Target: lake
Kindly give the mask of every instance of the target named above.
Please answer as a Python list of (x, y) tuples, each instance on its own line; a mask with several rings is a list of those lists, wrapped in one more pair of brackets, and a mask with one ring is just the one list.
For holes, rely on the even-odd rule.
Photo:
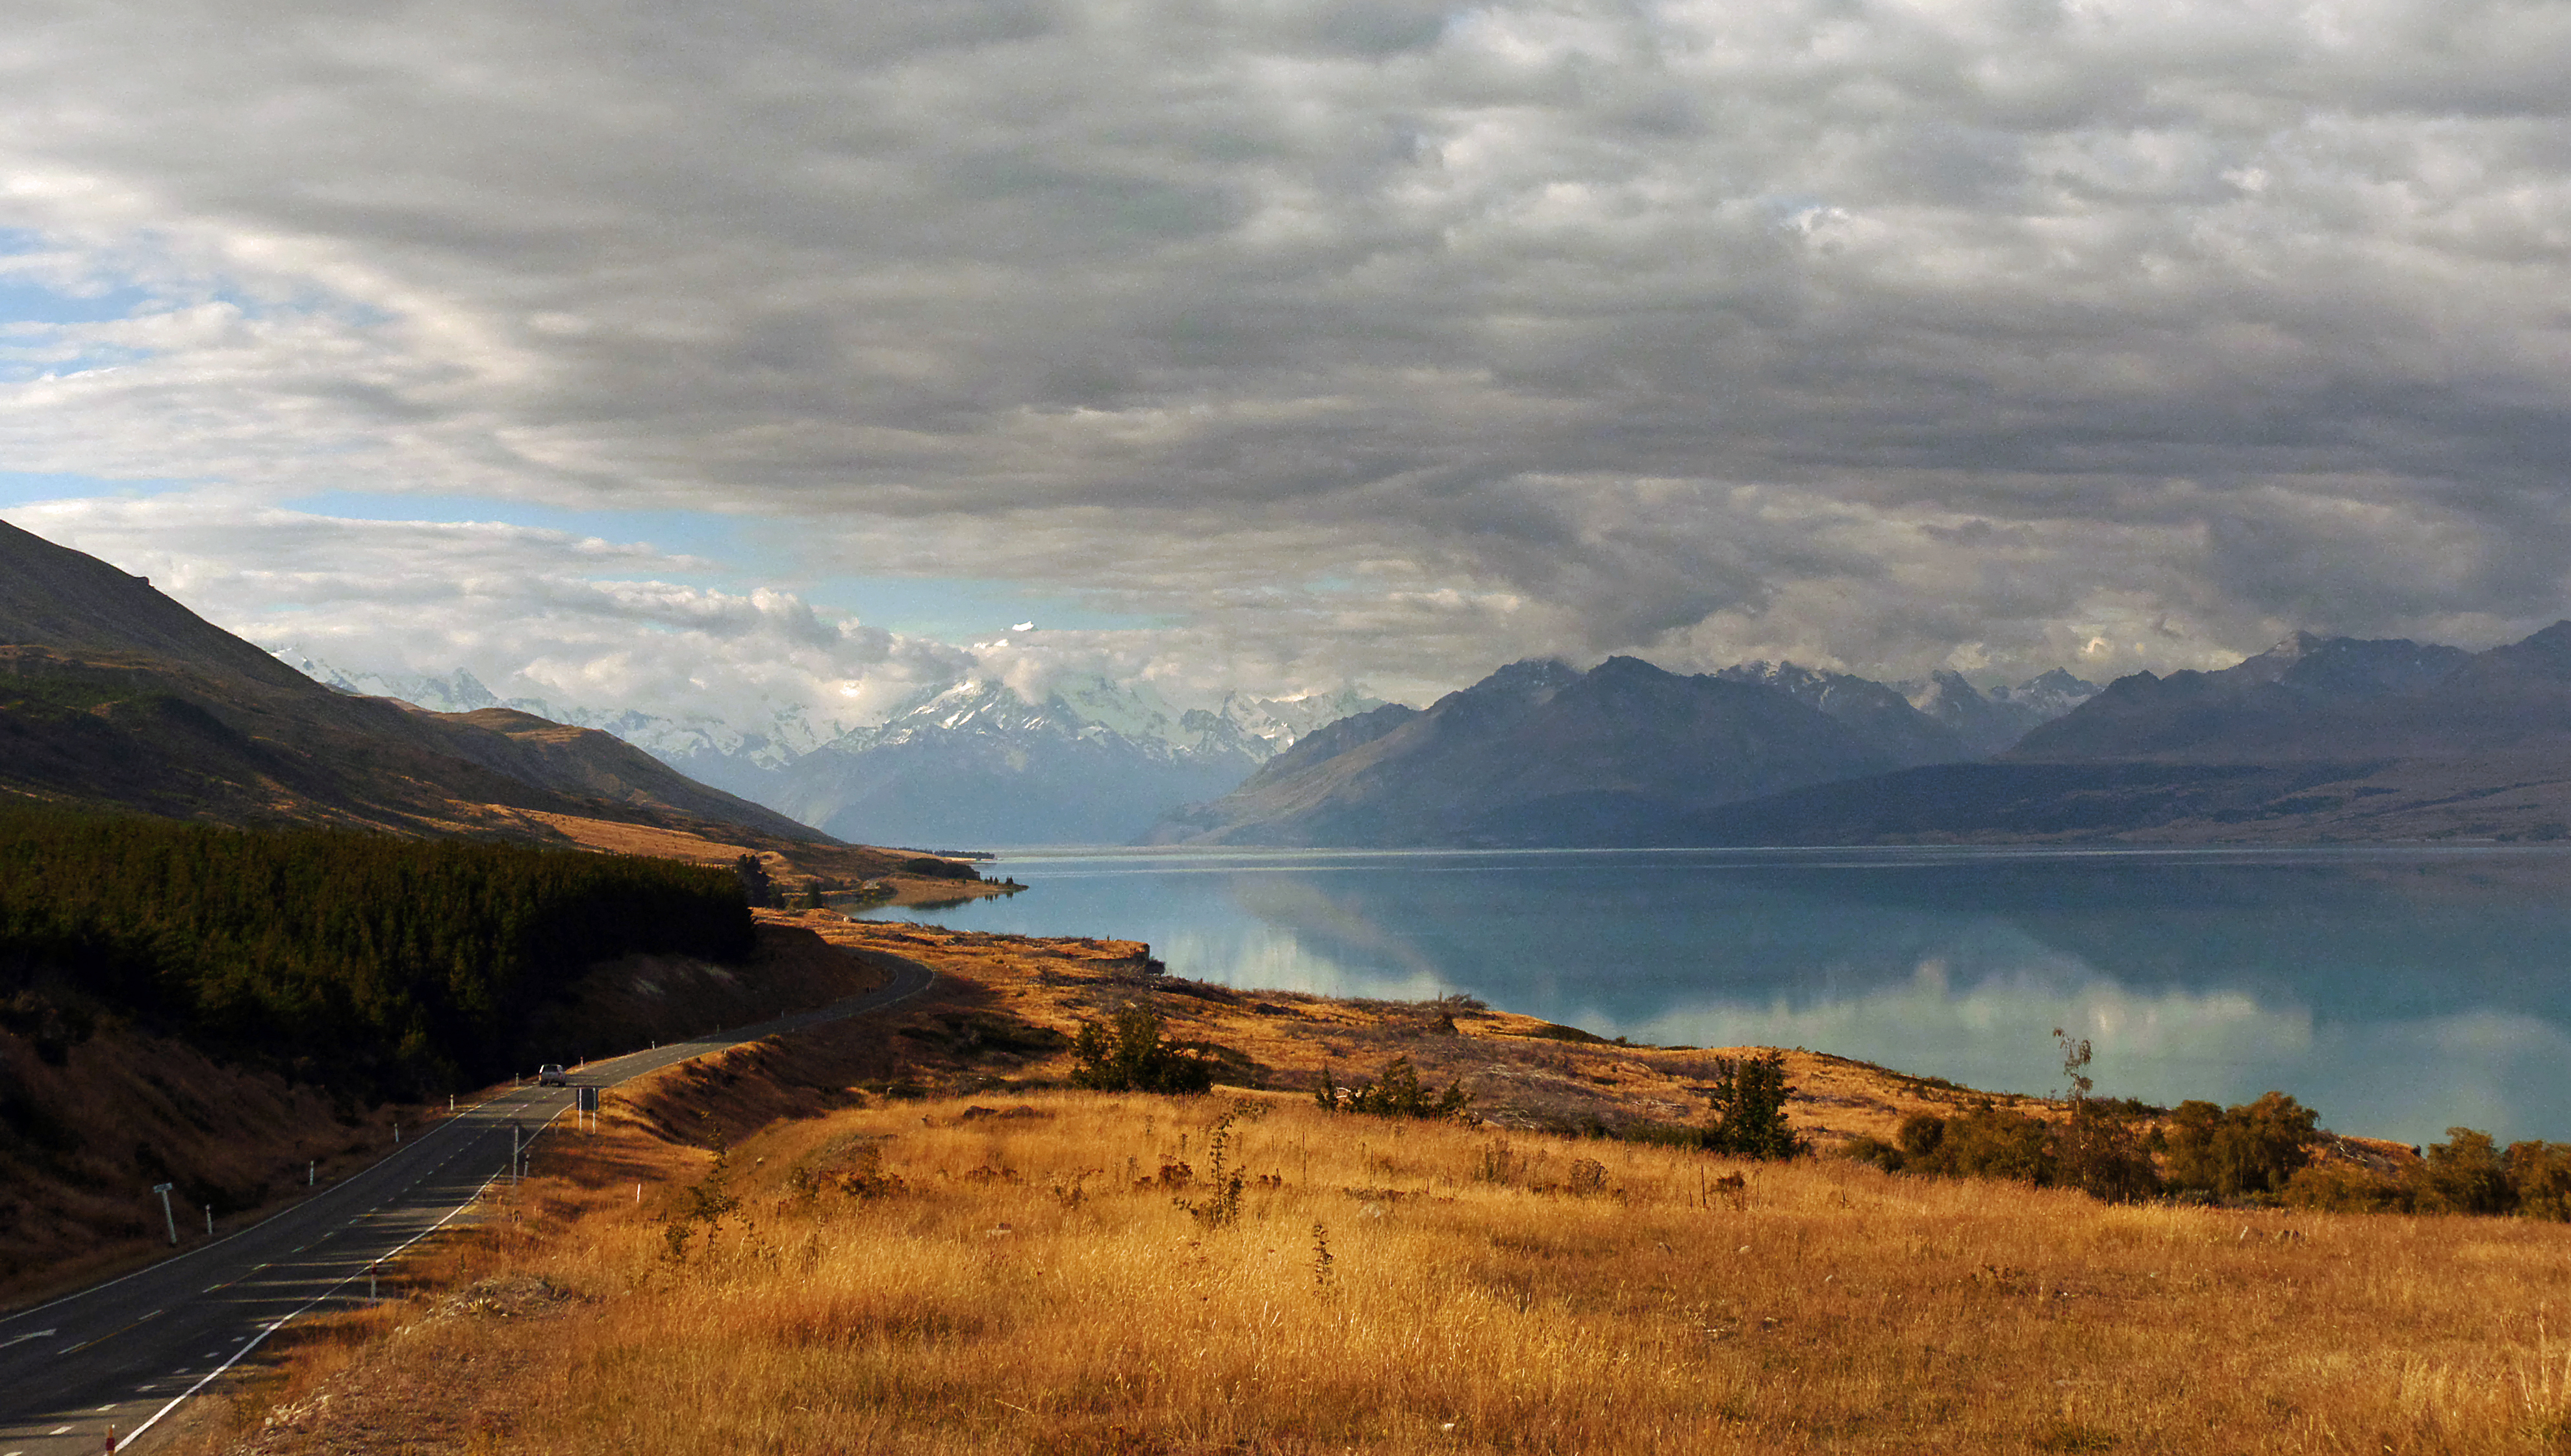
[(1973, 849), (1523, 851), (1021, 851), (988, 868), (1028, 884), (1026, 893), (939, 910), (870, 912), (972, 930), (1145, 939), (1175, 974), (1246, 987), (1403, 1000), (1464, 992), (1493, 1006), (1651, 1044), (1802, 1046), (1992, 1090), (2049, 1093), (2061, 1084), (2055, 1026), (2094, 1041), (2099, 1093), (2169, 1104), (2192, 1097), (2236, 1104), (2277, 1088), (2319, 1110), (2324, 1127), (2424, 1145), (2459, 1123), (2509, 1139), (2571, 1140), (2571, 850), (2477, 845), (2450, 849), (2384, 848), (2106, 850)]

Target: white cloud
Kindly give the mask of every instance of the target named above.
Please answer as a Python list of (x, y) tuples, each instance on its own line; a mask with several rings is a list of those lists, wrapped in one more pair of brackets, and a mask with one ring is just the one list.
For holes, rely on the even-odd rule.
[(14, 469), (222, 481), (267, 503), (349, 488), (728, 512), (785, 523), (805, 552), (782, 586), (851, 570), (1005, 577), (1169, 623), (1092, 644), (1198, 680), (1244, 665), (1260, 688), (1361, 675), (1415, 693), (1531, 652), (1644, 650), (1671, 662), (1787, 655), (1894, 676), (1948, 661), (2028, 673), (2104, 641), (2085, 674), (2219, 662), (2299, 627), (2486, 641), (2563, 615), (2571, 326), (2545, 301), (2571, 286), (2571, 23), (2557, 7), (2393, 0), (2354, 4), (737, 4), (716, 15), (478, 3), (376, 15), (190, 0), (54, 7), (0, 41), (0, 223), (28, 236), (8, 273), (70, 291), (138, 283), (154, 300), (129, 318), (0, 333), (0, 458)]
[(156, 586), (237, 634), (344, 667), (440, 676), (466, 668), (504, 698), (535, 697), (560, 707), (643, 708), (666, 715), (757, 727), (787, 707), (812, 707), (817, 728), (832, 715), (848, 727), (875, 721), (911, 697), (976, 667), (966, 652), (818, 613), (794, 594), (766, 589), (730, 593), (674, 582), (704, 563), (559, 531), (496, 524), (345, 520), (244, 503), (225, 491), (137, 499), (61, 502), (11, 512), (22, 527), (152, 578)]

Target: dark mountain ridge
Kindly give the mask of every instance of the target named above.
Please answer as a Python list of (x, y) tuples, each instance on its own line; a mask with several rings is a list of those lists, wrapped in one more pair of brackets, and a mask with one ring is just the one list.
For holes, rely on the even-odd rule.
[(1167, 814), (1151, 835), (1153, 842), (1323, 845), (1533, 844), (1618, 842), (1637, 821), (1812, 782), (1876, 772), (1910, 761), (1925, 741), (1961, 752), (1952, 735), (1884, 689), (1880, 698), (1803, 678), (1796, 686), (1837, 698), (1860, 726), (1906, 714), (1900, 732), (1871, 736), (1760, 676), (1679, 675), (1621, 656), (1584, 674), (1552, 660), (1516, 663), (1420, 712), (1384, 709), (1319, 729), (1224, 798)]
[(137, 577), (0, 521), (0, 794), (75, 806), (113, 807), (212, 822), (321, 824), (419, 834), (529, 834), (523, 810), (807, 843), (834, 842), (784, 815), (693, 781), (610, 735), (502, 711), (447, 716), (331, 691), (199, 617)]
[(2571, 621), (2481, 653), (2402, 640), (2323, 639), (2305, 632), (2228, 670), (2125, 677), (1989, 762), (1935, 766), (1788, 791), (1772, 797), (1673, 816), (1660, 827), (1661, 842), (1728, 844), (2073, 840), (2290, 842), (2475, 839), (2550, 840), (2571, 836)]

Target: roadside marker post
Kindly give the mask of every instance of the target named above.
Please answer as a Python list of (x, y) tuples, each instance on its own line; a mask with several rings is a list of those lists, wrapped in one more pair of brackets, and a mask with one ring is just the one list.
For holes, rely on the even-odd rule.
[(310, 1160), (307, 1164), (307, 1187), (317, 1186), (317, 1160)]
[(165, 1216), (168, 1226), (170, 1241), (175, 1247), (179, 1240), (176, 1232), (175, 1217), (170, 1196), (175, 1184), (165, 1183), (154, 1188), (153, 1192), (159, 1194), (164, 1205)]
[(215, 1230), (215, 1217), (210, 1206), (204, 1209), (208, 1235), (212, 1237)]

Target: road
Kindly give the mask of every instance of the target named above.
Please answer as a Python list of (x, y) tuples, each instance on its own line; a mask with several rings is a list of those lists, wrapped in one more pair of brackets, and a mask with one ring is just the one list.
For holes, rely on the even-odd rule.
[[(369, 1168), (268, 1219), (120, 1278), (0, 1320), (0, 1456), (66, 1456), (146, 1445), (171, 1429), (166, 1418), (297, 1314), (369, 1298), (368, 1267), (464, 1213), (492, 1181), (509, 1173), (514, 1129), (529, 1136), (573, 1105), (572, 1089), (531, 1087), (492, 1099), (434, 1126)], [(679, 1062), (782, 1032), (892, 1006), (919, 994), (934, 978), (926, 966), (902, 960), (885, 988), (822, 1008), (584, 1066), (571, 1078), (575, 1086), (609, 1087)]]

